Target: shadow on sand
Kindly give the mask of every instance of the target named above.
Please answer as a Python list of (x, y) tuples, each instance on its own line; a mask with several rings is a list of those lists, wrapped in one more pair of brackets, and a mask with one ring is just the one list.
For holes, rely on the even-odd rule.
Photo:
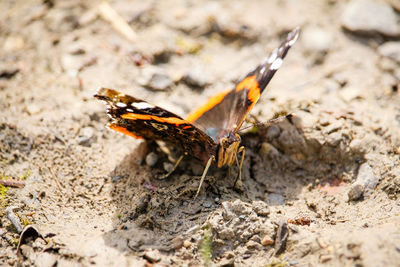
[[(220, 206), (222, 202), (237, 199), (247, 202), (260, 199), (270, 205), (284, 205), (296, 199), (301, 190), (310, 185), (329, 183), (336, 183), (348, 174), (353, 175), (363, 158), (361, 153), (350, 151), (348, 144), (350, 140), (345, 135), (337, 134), (335, 139), (330, 136), (317, 138), (310, 133), (304, 132), (299, 118), (295, 117), (290, 121), (285, 121), (242, 135), (242, 143), (246, 148), (246, 156), (243, 168), (243, 191), (239, 192), (232, 187), (236, 173), (231, 173), (229, 178), (225, 169), (211, 168), (198, 199), (193, 199), (199, 183), (198, 168), (198, 163), (188, 157), (169, 178), (162, 180), (155, 178), (161, 170), (162, 163), (168, 159), (160, 152), (156, 152), (160, 157), (157, 165), (151, 168), (137, 162), (140, 151), (136, 150), (126, 157), (110, 174), (114, 181), (112, 195), (116, 208), (113, 230), (104, 235), (105, 243), (123, 251), (127, 250), (140, 251), (151, 247), (166, 252), (173, 250), (177, 242), (192, 234), (206, 221), (208, 216)], [(150, 145), (150, 149), (157, 151), (156, 146)]]

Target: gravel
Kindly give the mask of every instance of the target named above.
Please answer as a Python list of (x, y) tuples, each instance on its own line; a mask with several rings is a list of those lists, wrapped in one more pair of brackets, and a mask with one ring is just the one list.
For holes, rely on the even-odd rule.
[(386, 3), (369, 0), (355, 0), (348, 3), (344, 10), (342, 18), (341, 17), (342, 26), (346, 29), (352, 32), (363, 33), (369, 35), (377, 33), (387, 36), (396, 37), (400, 36), (400, 30), (397, 23), (397, 18), (396, 14), (390, 5), (386, 4)]

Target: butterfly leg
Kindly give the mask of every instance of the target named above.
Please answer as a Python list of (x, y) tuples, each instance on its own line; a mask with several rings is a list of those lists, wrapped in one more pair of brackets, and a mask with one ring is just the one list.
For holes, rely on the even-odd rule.
[(228, 165), (228, 169), (227, 174), (228, 179), (230, 179), (232, 171), (231, 169), (231, 165)]
[(204, 180), (209, 168), (210, 167), (212, 162), (215, 158), (214, 156), (211, 156), (207, 163), (202, 175), (198, 189), (194, 198), (195, 199), (196, 199), (200, 191), (202, 184), (204, 181)]
[(236, 176), (235, 182), (233, 187), (236, 188), (234, 187), (242, 188), (242, 169), (243, 161), (244, 163), (245, 150), (244, 146), (241, 146), (238, 150), (237, 154), (241, 153), (241, 155), (240, 164), (239, 162), (236, 156), (236, 163), (238, 167), (239, 168), (237, 178)]
[(158, 178), (159, 179), (164, 179), (170, 176), (176, 169), (184, 157), (184, 155), (181, 155), (175, 163), (175, 164), (171, 170), (166, 174), (163, 175)]

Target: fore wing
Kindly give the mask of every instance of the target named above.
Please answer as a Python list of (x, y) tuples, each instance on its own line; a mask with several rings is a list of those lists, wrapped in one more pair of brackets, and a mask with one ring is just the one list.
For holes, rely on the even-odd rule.
[(298, 38), (299, 32), (299, 27), (290, 32), (280, 47), (275, 49), (265, 60), (252, 71), (245, 76), (241, 81), (237, 83), (234, 89), (223, 92), (213, 97), (203, 106), (196, 110), (188, 116), (186, 120), (192, 123), (212, 137), (215, 142), (218, 142), (218, 139), (227, 132), (232, 131), (237, 132), (240, 128), (246, 117), (255, 104), (266, 87), (274, 75), (281, 65), (288, 51)]
[(210, 153), (214, 152), (215, 143), (209, 136), (186, 120), (173, 113), (144, 101), (122, 93), (112, 89), (102, 88), (95, 94), (95, 97), (106, 102), (107, 108), (107, 113), (110, 117), (109, 128), (135, 138), (140, 138), (150, 140), (161, 140), (173, 143), (181, 146), (186, 151), (201, 160), (208, 160)]

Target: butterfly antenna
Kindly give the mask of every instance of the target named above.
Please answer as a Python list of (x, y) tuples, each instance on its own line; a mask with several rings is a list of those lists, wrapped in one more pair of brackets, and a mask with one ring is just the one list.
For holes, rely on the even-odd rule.
[(278, 118), (271, 119), (265, 122), (258, 122), (254, 123), (250, 126), (245, 127), (239, 130), (239, 133), (248, 129), (255, 127), (265, 127), (270, 125), (279, 123), (285, 120), (286, 119), (290, 122), (292, 122), (292, 118), (293, 118), (295, 114), (294, 113), (290, 113), (290, 114), (285, 115), (277, 117)]

